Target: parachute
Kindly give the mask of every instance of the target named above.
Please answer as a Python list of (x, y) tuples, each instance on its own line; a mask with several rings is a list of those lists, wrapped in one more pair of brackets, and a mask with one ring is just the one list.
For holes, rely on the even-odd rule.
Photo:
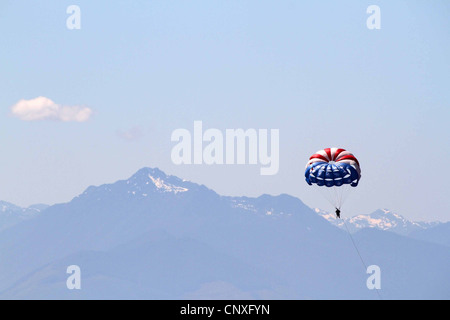
[[(336, 217), (340, 219), (341, 208), (344, 201), (350, 190), (358, 186), (361, 176), (361, 170), (359, 162), (353, 154), (344, 149), (336, 148), (327, 148), (317, 152), (311, 156), (306, 166), (305, 175), (306, 182), (310, 185), (315, 187), (322, 192), (322, 193), (334, 207), (336, 210)], [(366, 264), (351, 233), (350, 233), (344, 218), (343, 223), (347, 231), (355, 249), (364, 267), (364, 273), (368, 269)], [(380, 299), (383, 301), (379, 288), (376, 291)]]
[(339, 212), (351, 188), (357, 187), (361, 177), (361, 171), (359, 162), (353, 154), (341, 148), (327, 148), (317, 152), (311, 156), (306, 166), (305, 177), (306, 181), (309, 185), (317, 187), (328, 201), (336, 208), (337, 212)]

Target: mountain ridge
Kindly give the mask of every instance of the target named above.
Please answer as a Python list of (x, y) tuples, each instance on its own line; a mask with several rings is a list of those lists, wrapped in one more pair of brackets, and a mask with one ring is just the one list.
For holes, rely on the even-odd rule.
[(12, 227), (20, 223), (31, 219), (49, 207), (48, 205), (41, 204), (37, 204), (26, 207), (21, 207), (11, 203), (4, 201), (0, 201), (0, 231), (2, 231)]
[(380, 230), (389, 231), (403, 235), (409, 235), (414, 232), (419, 230), (423, 230), (435, 227), (441, 224), (443, 222), (435, 221), (411, 221), (399, 214), (387, 209), (379, 209), (369, 214), (361, 214), (350, 217), (341, 217), (341, 219), (336, 218), (335, 214), (316, 208), (315, 212), (334, 225), (342, 229), (345, 229), (344, 223), (346, 223), (350, 232), (354, 233), (359, 230), (366, 228), (375, 228)]
[[(0, 298), (7, 299), (72, 299), (76, 298), (99, 299), (105, 298), (170, 299), (186, 297), (204, 297), (213, 293), (223, 298), (240, 297), (259, 299), (376, 299), (377, 295), (366, 287), (367, 275), (361, 264), (347, 233), (331, 224), (297, 198), (284, 194), (276, 196), (262, 195), (256, 198), (222, 196), (204, 186), (172, 176), (150, 168), (143, 168), (128, 179), (89, 188), (69, 202), (48, 207), (44, 214), (0, 232)], [(383, 296), (387, 298), (417, 297), (434, 298), (448, 297), (446, 282), (450, 265), (450, 248), (409, 238), (380, 230), (363, 229), (354, 236), (367, 263), (379, 264), (389, 281), (383, 281)], [(65, 288), (66, 270), (67, 264), (80, 265), (83, 275), (83, 291), (73, 293)], [(428, 259), (416, 259), (423, 255)], [(413, 263), (411, 268), (403, 268)]]

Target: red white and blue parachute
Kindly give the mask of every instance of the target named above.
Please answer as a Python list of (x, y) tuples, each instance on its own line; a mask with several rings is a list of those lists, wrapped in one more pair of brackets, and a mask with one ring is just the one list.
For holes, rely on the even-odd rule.
[(327, 148), (317, 152), (311, 156), (306, 166), (305, 176), (307, 184), (312, 185), (331, 187), (339, 187), (348, 184), (353, 187), (357, 186), (361, 177), (361, 171), (359, 162), (353, 154), (344, 149), (336, 148)]

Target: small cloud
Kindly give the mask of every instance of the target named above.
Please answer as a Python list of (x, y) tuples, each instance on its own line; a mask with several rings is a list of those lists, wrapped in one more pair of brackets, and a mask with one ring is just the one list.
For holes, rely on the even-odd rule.
[(118, 130), (117, 133), (118, 137), (124, 140), (129, 141), (135, 141), (140, 139), (143, 137), (143, 133), (141, 129), (141, 128), (136, 126), (128, 130)]
[(45, 97), (40, 97), (30, 100), (21, 100), (11, 107), (12, 114), (22, 120), (27, 121), (34, 121), (51, 120), (67, 122), (84, 122), (88, 120), (92, 114), (92, 110), (90, 108), (79, 106), (66, 106), (60, 105)]

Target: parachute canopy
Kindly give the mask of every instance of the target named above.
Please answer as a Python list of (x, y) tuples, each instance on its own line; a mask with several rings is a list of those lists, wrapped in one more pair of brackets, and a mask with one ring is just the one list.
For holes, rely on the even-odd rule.
[(338, 187), (346, 185), (353, 187), (357, 186), (361, 177), (361, 169), (358, 161), (354, 155), (344, 149), (336, 148), (327, 148), (317, 152), (311, 156), (306, 166), (305, 176), (307, 184), (312, 185), (331, 187)]

